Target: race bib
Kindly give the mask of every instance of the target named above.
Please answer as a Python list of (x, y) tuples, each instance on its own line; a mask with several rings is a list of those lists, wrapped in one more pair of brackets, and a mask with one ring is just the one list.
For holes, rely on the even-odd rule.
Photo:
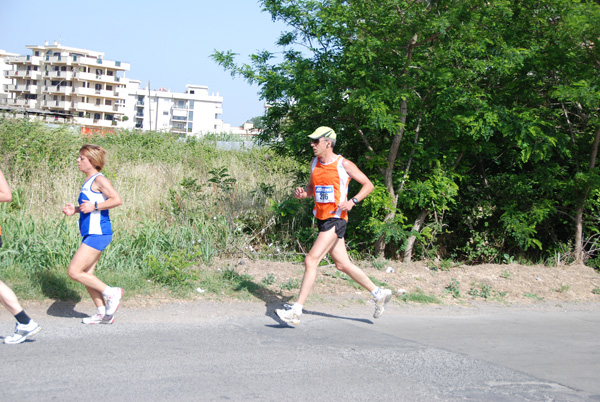
[(335, 203), (334, 186), (332, 185), (321, 186), (320, 184), (315, 187), (315, 201), (318, 203)]

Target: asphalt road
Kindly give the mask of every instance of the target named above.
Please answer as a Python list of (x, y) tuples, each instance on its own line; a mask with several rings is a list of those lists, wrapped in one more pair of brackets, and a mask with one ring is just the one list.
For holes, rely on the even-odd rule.
[[(120, 308), (114, 325), (88, 326), (79, 323), (89, 305), (68, 306), (56, 303), (33, 312), (44, 330), (34, 339), (19, 345), (0, 345), (0, 401), (13, 401), (314, 401), (577, 401), (600, 400), (600, 308), (541, 309), (492, 308), (411, 307), (392, 305), (380, 319), (373, 321), (371, 305), (337, 308), (330, 305), (309, 308), (299, 327), (290, 327), (274, 319), (271, 306), (258, 303), (191, 302), (166, 304), (144, 308)], [(5, 336), (12, 330), (12, 317), (3, 309), (0, 313), (0, 328)]]

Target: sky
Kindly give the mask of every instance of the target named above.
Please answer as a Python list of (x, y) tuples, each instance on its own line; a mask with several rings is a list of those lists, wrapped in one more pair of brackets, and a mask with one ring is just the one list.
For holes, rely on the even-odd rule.
[(234, 78), (209, 57), (213, 52), (231, 50), (237, 54), (237, 62), (248, 62), (250, 55), (263, 50), (280, 51), (275, 44), (280, 34), (288, 29), (282, 22), (273, 22), (269, 13), (263, 12), (258, 0), (219, 0), (215, 1), (195, 0), (112, 0), (94, 1), (0, 0), (0, 49), (21, 55), (32, 54), (27, 45), (43, 45), (45, 40), (51, 44), (56, 41), (65, 46), (103, 52), (105, 59), (130, 63), (130, 70), (125, 73), (126, 78), (141, 80), (141, 87), (146, 88), (149, 80), (151, 89), (165, 88), (174, 92), (185, 92), (187, 83), (207, 86), (210, 94), (217, 93), (223, 97), (223, 113), (220, 117), (226, 123), (236, 126), (264, 113), (264, 102), (259, 100), (257, 85), (252, 86), (238, 76)]

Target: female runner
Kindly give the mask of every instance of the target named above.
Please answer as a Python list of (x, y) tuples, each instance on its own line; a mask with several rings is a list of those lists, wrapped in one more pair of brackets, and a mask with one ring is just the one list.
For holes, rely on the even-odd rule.
[(112, 324), (114, 320), (114, 314), (119, 307), (123, 292), (121, 288), (108, 286), (93, 274), (102, 252), (112, 240), (112, 229), (108, 210), (122, 204), (122, 200), (107, 178), (100, 172), (104, 166), (106, 150), (99, 145), (87, 144), (81, 148), (77, 163), (79, 170), (87, 175), (78, 199), (79, 206), (68, 203), (63, 208), (63, 213), (68, 216), (78, 213), (80, 214), (79, 224), (80, 232), (83, 238), (82, 243), (72, 259), (68, 269), (69, 277), (85, 286), (97, 308), (97, 314), (83, 319), (83, 324)]

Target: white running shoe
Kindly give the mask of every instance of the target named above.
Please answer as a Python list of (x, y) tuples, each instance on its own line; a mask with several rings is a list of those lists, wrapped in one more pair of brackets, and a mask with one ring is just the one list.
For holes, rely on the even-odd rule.
[(289, 324), (299, 325), (300, 321), (301, 315), (295, 314), (291, 308), (287, 309), (283, 308), (285, 309), (276, 309), (275, 311), (276, 313), (279, 317), (281, 319), (285, 322)]
[(17, 323), (16, 325), (14, 334), (5, 338), (4, 341), (5, 344), (18, 344), (23, 342), (27, 339), (32, 337), (41, 331), (42, 328), (34, 321), (32, 319), (29, 324), (23, 324)]
[(382, 296), (378, 299), (374, 299), (375, 307), (375, 311), (373, 317), (375, 318), (379, 318), (383, 313), (384, 312), (388, 302), (390, 301), (392, 295), (392, 291), (389, 289), (381, 289)]
[(83, 318), (82, 323), (85, 324), (112, 324), (114, 321), (114, 316), (110, 315), (104, 315), (97, 313), (95, 315)]
[(123, 289), (121, 288), (115, 288), (115, 292), (106, 299), (106, 315), (111, 316), (115, 314), (118, 309), (120, 305), (120, 302), (124, 293)]

